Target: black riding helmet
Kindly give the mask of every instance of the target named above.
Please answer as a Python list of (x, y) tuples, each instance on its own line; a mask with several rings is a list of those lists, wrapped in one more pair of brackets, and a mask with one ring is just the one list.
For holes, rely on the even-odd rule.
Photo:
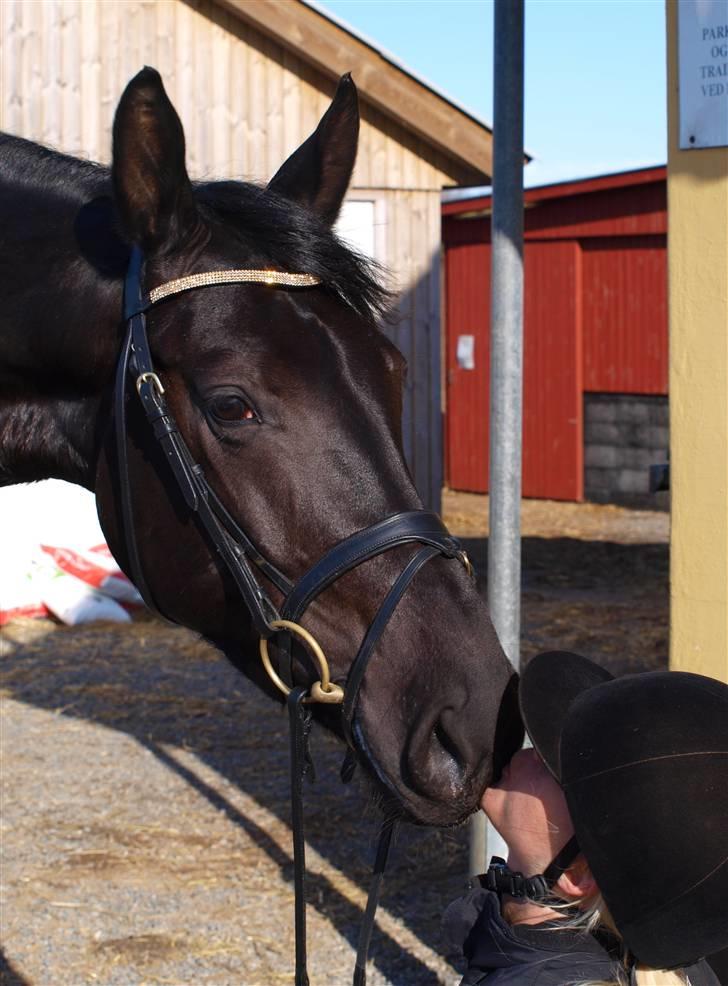
[(612, 916), (626, 944), (639, 961), (653, 968), (673, 968), (687, 965), (728, 946), (728, 686), (716, 680), (685, 672), (655, 672), (614, 679), (603, 669), (576, 654), (551, 652), (536, 656), (524, 670), (520, 685), (520, 704), (524, 723), (536, 750), (564, 790), (578, 840)]

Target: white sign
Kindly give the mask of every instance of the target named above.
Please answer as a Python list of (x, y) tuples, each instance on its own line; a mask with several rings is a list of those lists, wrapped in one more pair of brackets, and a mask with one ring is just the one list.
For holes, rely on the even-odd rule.
[(681, 149), (728, 146), (728, 0), (678, 0), (679, 140)]
[(468, 370), (473, 370), (475, 366), (474, 350), (475, 346), (475, 337), (472, 335), (459, 335), (457, 342), (456, 356), (459, 367)]

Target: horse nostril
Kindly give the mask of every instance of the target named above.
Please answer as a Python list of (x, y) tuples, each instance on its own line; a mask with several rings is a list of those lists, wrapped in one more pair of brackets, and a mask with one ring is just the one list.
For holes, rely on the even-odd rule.
[(433, 735), (439, 744), (457, 764), (461, 764), (462, 759), (462, 755), (457, 745), (447, 730), (443, 723), (442, 719), (438, 719), (433, 729)]

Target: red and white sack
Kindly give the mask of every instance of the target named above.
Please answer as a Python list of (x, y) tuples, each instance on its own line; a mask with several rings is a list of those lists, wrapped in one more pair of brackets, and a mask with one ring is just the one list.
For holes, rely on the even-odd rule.
[(106, 545), (102, 544), (87, 550), (82, 549), (47, 545), (43, 544), (41, 549), (53, 559), (59, 569), (93, 588), (102, 594), (126, 606), (140, 606), (144, 603), (137, 590), (125, 575), (121, 572)]
[(41, 582), (42, 600), (52, 614), (62, 622), (68, 625), (76, 625), (97, 620), (109, 620), (119, 622), (129, 622), (131, 617), (124, 607), (114, 600), (100, 592), (87, 583), (58, 567), (52, 559), (38, 562), (38, 578)]
[[(141, 605), (141, 599), (129, 580), (121, 573), (105, 545), (100, 544), (104, 535), (99, 525), (93, 493), (56, 479), (4, 488), (0, 489), (0, 519), (3, 525), (0, 553), (0, 624), (20, 616), (47, 616), (51, 612), (64, 622), (71, 624), (96, 619), (108, 619), (128, 622), (129, 618), (124, 606)], [(88, 550), (87, 545), (98, 545)]]
[(20, 617), (54, 616), (65, 624), (72, 625), (97, 620), (130, 621), (130, 616), (120, 604), (74, 576), (62, 571), (53, 559), (36, 548), (34, 552), (16, 552), (12, 559), (5, 555), (0, 570), (0, 624), (5, 624)]

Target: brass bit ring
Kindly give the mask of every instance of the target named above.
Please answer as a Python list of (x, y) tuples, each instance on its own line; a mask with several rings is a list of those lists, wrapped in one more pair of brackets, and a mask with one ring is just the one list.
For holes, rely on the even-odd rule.
[[(304, 701), (309, 702), (319, 702), (327, 704), (342, 704), (344, 697), (344, 690), (337, 684), (331, 682), (328, 662), (321, 647), (311, 633), (299, 624), (292, 621), (282, 619), (273, 621), (269, 624), (275, 629), (286, 630), (292, 633), (304, 642), (317, 663), (321, 678), (311, 686), (309, 697)], [(289, 694), (291, 690), (280, 677), (273, 667), (270, 658), (267, 639), (261, 636), (259, 648), (262, 662), (269, 676), (278, 689), (285, 695)]]

